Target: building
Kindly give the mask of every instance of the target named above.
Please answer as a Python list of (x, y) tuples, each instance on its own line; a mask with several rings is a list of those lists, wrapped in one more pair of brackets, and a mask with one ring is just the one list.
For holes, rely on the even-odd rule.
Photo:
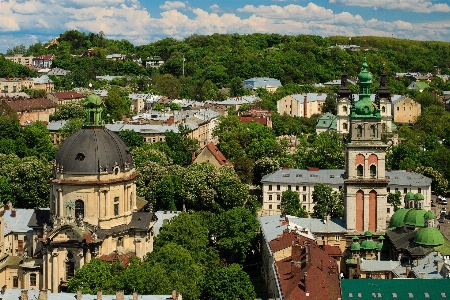
[(421, 92), (427, 88), (429, 87), (428, 83), (421, 81), (414, 81), (416, 82), (412, 82), (407, 88), (408, 89), (415, 90), (419, 90), (417, 91)]
[(22, 54), (16, 54), (12, 55), (8, 55), (4, 56), (5, 59), (24, 66), (32, 66), (33, 64), (34, 56), (25, 56)]
[(53, 92), (54, 88), (54, 83), (47, 75), (43, 75), (37, 78), (32, 78), (34, 82), (34, 89), (38, 89), (45, 90), (45, 91), (47, 94)]
[(207, 162), (212, 164), (217, 167), (220, 167), (226, 165), (233, 166), (233, 164), (229, 161), (226, 158), (214, 144), (214, 143), (210, 142), (205, 146), (201, 149), (199, 154), (193, 161), (193, 163), (200, 163)]
[(393, 121), (400, 124), (410, 124), (415, 123), (417, 119), (421, 114), (421, 104), (413, 100), (409, 96), (405, 96), (392, 101), (392, 109), (394, 118)]
[(145, 67), (147, 67), (158, 68), (164, 64), (164, 60), (159, 56), (150, 56), (152, 57), (147, 57), (147, 59), (145, 61)]
[(324, 105), (327, 95), (328, 94), (322, 93), (305, 93), (299, 94), (289, 95), (277, 101), (277, 110), (280, 115), (286, 114), (295, 117), (303, 117), (308, 118), (315, 114), (322, 114), (322, 106)]
[(21, 91), (23, 86), (24, 87), (30, 89), (34, 89), (34, 82), (32, 78), (0, 78), (0, 91), (4, 93), (16, 93)]
[(50, 187), (50, 209), (35, 209), (29, 220), (23, 219), (31, 230), (32, 256), (16, 256), (14, 250), (2, 251), (7, 267), (0, 269), (0, 277), (11, 274), (11, 270), (17, 269), (17, 286), (22, 289), (42, 289), (56, 293), (66, 290), (68, 281), (78, 269), (95, 257), (108, 261), (113, 257), (124, 258), (135, 256), (142, 258), (147, 253), (153, 251), (153, 226), (157, 219), (153, 212), (139, 212), (145, 202), (137, 198), (135, 181), (138, 174), (135, 169), (133, 159), (128, 148), (118, 135), (104, 128), (101, 118), (103, 108), (100, 97), (93, 94), (87, 98), (86, 111), (87, 119), (83, 128), (66, 139), (59, 148), (53, 166)]
[(53, 59), (56, 57), (55, 55), (51, 54), (47, 55), (42, 55), (34, 58), (33, 61), (33, 67), (40, 69), (45, 68), (51, 68)]
[(254, 78), (251, 78), (243, 81), (243, 87), (250, 90), (255, 90), (259, 88), (261, 88), (265, 89), (270, 93), (271, 93), (275, 92), (278, 88), (278, 87), (282, 86), (280, 80), (272, 78), (264, 77), (258, 77)]
[(317, 119), (316, 128), (316, 133), (319, 134), (322, 132), (337, 131), (337, 121), (336, 116), (328, 112), (321, 116)]
[(86, 99), (86, 96), (80, 93), (73, 91), (66, 91), (62, 92), (56, 92), (52, 93), (47, 96), (50, 100), (58, 104), (65, 104), (71, 102), (78, 102), (78, 101)]
[(49, 116), (54, 113), (57, 105), (53, 102), (46, 98), (12, 98), (2, 98), (2, 104), (6, 105), (15, 110), (18, 114), (19, 122), (23, 125), (28, 125), (32, 123), (37, 121), (41, 121), (47, 123), (49, 122)]

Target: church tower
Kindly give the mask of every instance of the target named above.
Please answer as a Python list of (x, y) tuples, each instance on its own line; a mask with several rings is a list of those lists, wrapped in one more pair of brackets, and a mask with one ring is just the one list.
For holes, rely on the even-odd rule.
[(359, 99), (351, 105), (349, 117), (349, 141), (346, 147), (346, 175), (344, 179), (345, 193), (344, 205), (345, 209), (345, 217), (348, 231), (354, 231), (363, 232), (369, 230), (373, 232), (383, 232), (386, 228), (386, 218), (387, 186), (389, 181), (385, 176), (385, 154), (387, 146), (382, 140), (382, 116), (379, 108), (370, 98), (371, 93), (372, 75), (367, 69), (366, 55), (361, 70), (358, 76), (359, 82)]

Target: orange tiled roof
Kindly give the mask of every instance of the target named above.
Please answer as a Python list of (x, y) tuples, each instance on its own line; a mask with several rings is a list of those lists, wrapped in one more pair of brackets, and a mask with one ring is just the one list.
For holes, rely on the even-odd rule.
[(46, 98), (22, 98), (24, 99), (9, 101), (5, 101), (6, 104), (15, 110), (19, 112), (46, 109), (53, 108), (57, 106), (57, 104), (50, 100)]
[(226, 158), (214, 144), (214, 143), (211, 142), (206, 145), (207, 148), (216, 159), (219, 163), (221, 165), (228, 165), (232, 166), (233, 164), (229, 161)]
[(63, 99), (61, 100), (70, 99), (76, 99), (85, 98), (85, 96), (84, 95), (74, 91), (67, 91), (63, 92), (56, 92), (51, 94), (58, 99)]

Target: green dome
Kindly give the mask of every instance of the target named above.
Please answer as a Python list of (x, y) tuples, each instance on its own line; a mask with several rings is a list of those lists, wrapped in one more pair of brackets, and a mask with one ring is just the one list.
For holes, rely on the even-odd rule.
[(371, 231), (369, 230), (365, 232), (364, 235), (364, 236), (368, 237), (371, 237), (373, 235)]
[(359, 243), (357, 242), (353, 242), (350, 246), (350, 250), (353, 251), (359, 251), (361, 247)]
[(383, 243), (377, 243), (376, 245), (376, 249), (379, 251), (381, 251), (383, 246)]
[(364, 99), (357, 101), (354, 105), (355, 111), (356, 109), (356, 114), (360, 116), (368, 115), (372, 115), (377, 111), (377, 107), (376, 104), (371, 101), (370, 98), (364, 98)]
[(88, 96), (86, 100), (87, 100), (87, 103), (91, 103), (95, 105), (100, 105), (102, 104), (102, 100), (101, 99), (98, 95), (94, 94), (92, 94)]
[(408, 200), (414, 200), (415, 198), (415, 196), (413, 192), (410, 191), (406, 194), (405, 199)]
[(385, 240), (384, 236), (379, 236), (378, 240), (382, 242), (384, 240)]
[(420, 193), (416, 193), (418, 194), (415, 194), (414, 199), (417, 200), (424, 200), (424, 196)]
[(420, 245), (425, 246), (438, 246), (444, 244), (444, 239), (440, 231), (436, 228), (422, 228), (417, 231), (417, 232), (414, 239), (414, 242)]
[(372, 240), (364, 240), (361, 244), (361, 249), (370, 250), (378, 249), (377, 248), (377, 244)]
[(404, 224), (404, 220), (406, 215), (411, 209), (407, 208), (400, 208), (402, 209), (398, 209), (392, 216), (390, 222), (390, 227), (392, 228), (403, 227), (405, 223)]
[(358, 78), (360, 82), (360, 83), (364, 83), (371, 82), (373, 75), (368, 71), (367, 70), (368, 65), (367, 62), (366, 56), (364, 56), (364, 60), (362, 66), (362, 71), (358, 74)]
[(425, 225), (425, 219), (424, 217), (427, 212), (426, 210), (422, 209), (411, 209), (406, 215), (404, 222), (407, 225), (417, 227), (424, 227)]
[(355, 236), (352, 237), (353, 242), (354, 241), (358, 241), (359, 239), (359, 237), (355, 235)]
[(427, 211), (424, 216), (424, 219), (434, 219), (435, 216), (434, 215), (431, 211)]

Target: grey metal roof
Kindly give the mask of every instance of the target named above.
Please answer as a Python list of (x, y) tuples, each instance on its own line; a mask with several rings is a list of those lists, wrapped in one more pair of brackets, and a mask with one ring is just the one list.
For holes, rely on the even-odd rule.
[[(310, 183), (314, 184), (317, 183), (332, 184), (336, 185), (345, 183), (341, 176), (346, 172), (342, 169), (321, 169), (317, 171), (309, 171), (305, 169), (288, 169), (286, 170), (280, 169), (263, 177), (261, 181), (263, 184), (276, 183), (289, 183), (293, 184), (304, 183)], [(427, 186), (431, 185), (431, 179), (421, 174), (414, 172), (408, 172), (404, 170), (398, 170), (388, 171), (386, 170), (385, 175), (390, 181), (389, 185), (410, 186), (408, 185), (419, 186)]]
[(424, 273), (424, 277), (430, 279), (446, 278), (446, 276), (445, 272), (437, 272), (437, 264), (434, 262), (439, 261), (444, 262), (444, 260), (442, 256), (437, 252), (431, 252), (426, 256), (422, 259), (420, 260), (418, 265), (412, 267), (411, 270), (418, 278), (420, 273)]
[(270, 86), (277, 87), (282, 86), (280, 80), (272, 78), (264, 77), (257, 77), (255, 78), (251, 78), (243, 81), (243, 85), (246, 85), (251, 87), (252, 88), (265, 88), (266, 86)]
[(12, 232), (15, 233), (23, 233), (27, 232), (32, 231), (32, 228), (28, 227), (28, 223), (30, 219), (34, 212), (34, 209), (16, 209), (16, 217), (11, 217), (11, 210), (6, 210), (4, 216), (5, 227), (4, 228), (4, 234), (6, 235)]
[(47, 129), (50, 131), (57, 131), (63, 127), (67, 122), (66, 120), (61, 120), (59, 121), (53, 121), (47, 124)]
[[(74, 293), (52, 293), (48, 292), (47, 294), (48, 300), (72, 300), (77, 299), (77, 295)], [(0, 299), (9, 300), (16, 299), (20, 299), (22, 289), (7, 289), (4, 295), (0, 295)], [(171, 299), (171, 295), (138, 295), (138, 300), (162, 300)], [(39, 294), (39, 290), (28, 290), (28, 299), (38, 299)], [(97, 295), (83, 294), (81, 300), (97, 300)], [(104, 300), (116, 300), (116, 295), (104, 295), (103, 293), (102, 298)], [(134, 296), (130, 295), (124, 295), (124, 300), (132, 300)]]
[(361, 270), (364, 271), (373, 271), (371, 272), (380, 271), (391, 271), (395, 269), (400, 265), (400, 261), (388, 261), (368, 260), (362, 260), (360, 266)]
[(270, 216), (262, 216), (258, 218), (260, 224), (261, 230), (265, 237), (267, 242), (277, 238), (277, 236), (283, 233), (283, 230), (287, 229), (294, 230), (296, 225), (300, 228), (298, 229), (304, 228), (308, 229), (311, 233), (315, 234), (326, 233), (343, 233), (347, 232), (343, 220), (339, 219), (331, 219), (326, 222), (323, 221), (323, 219), (305, 218), (301, 218), (293, 216), (287, 215), (289, 225), (281, 225), (281, 221), (285, 220), (282, 214), (278, 214)]
[(180, 211), (158, 211), (154, 213), (156, 214), (157, 220), (155, 224), (153, 226), (154, 232), (154, 236), (156, 236), (159, 234), (160, 230), (163, 225), (165, 220), (169, 220), (181, 213)]

